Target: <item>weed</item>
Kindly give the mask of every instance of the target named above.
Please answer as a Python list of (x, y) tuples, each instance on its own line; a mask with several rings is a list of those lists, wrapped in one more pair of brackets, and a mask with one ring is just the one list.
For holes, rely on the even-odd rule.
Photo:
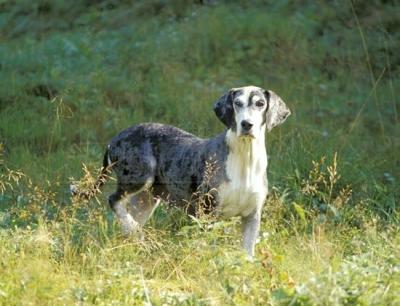
[(5, 191), (8, 189), (14, 190), (13, 186), (16, 184), (19, 184), (20, 180), (25, 176), (23, 172), (18, 170), (14, 170), (10, 169), (4, 165), (3, 153), (4, 151), (4, 146), (1, 142), (0, 145), (0, 191), (1, 195), (4, 195)]
[[(325, 166), (325, 157), (322, 157), (319, 162), (312, 161), (313, 166), (309, 173), (308, 178), (302, 181), (302, 187), (301, 192), (307, 197), (305, 197), (308, 201), (309, 212), (313, 213), (312, 219), (314, 219), (320, 214), (320, 216), (331, 215), (335, 218), (339, 218), (339, 211), (350, 199), (352, 191), (350, 186), (346, 186), (342, 188), (337, 188), (340, 177), (337, 171), (337, 153), (335, 153), (331, 165)], [(304, 213), (300, 213), (301, 209), (297, 204), (293, 204), (296, 210), (304, 220)]]

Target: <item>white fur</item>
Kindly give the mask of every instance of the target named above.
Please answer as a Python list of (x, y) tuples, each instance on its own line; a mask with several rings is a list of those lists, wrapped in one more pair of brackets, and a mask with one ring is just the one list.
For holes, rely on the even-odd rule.
[[(110, 158), (109, 154), (107, 154), (107, 162), (109, 166), (110, 164), (111, 166), (112, 162)], [(108, 145), (107, 147), (108, 151), (110, 149), (110, 145)]]
[[(267, 193), (267, 183), (266, 179), (267, 157), (264, 136), (259, 138), (245, 137), (238, 137), (233, 131), (228, 130), (226, 137), (226, 142), (229, 147), (229, 152), (226, 163), (226, 172), (229, 182), (224, 183), (220, 186), (218, 191), (219, 197), (219, 204), (218, 211), (225, 217), (240, 216), (245, 217), (249, 215), (259, 207), (261, 208), (265, 200)], [(261, 135), (265, 134), (265, 127), (262, 127)]]
[[(266, 172), (267, 168), (267, 155), (265, 145), (266, 119), (265, 114), (267, 103), (264, 94), (260, 95), (261, 89), (253, 86), (240, 88), (242, 93), (233, 100), (234, 113), (234, 117), (236, 129), (228, 129), (225, 140), (229, 150), (226, 163), (226, 174), (229, 180), (218, 187), (219, 203), (218, 210), (222, 216), (227, 217), (238, 216), (242, 216), (243, 246), (250, 257), (254, 256), (254, 250), (260, 226), (261, 212), (267, 194), (268, 188)], [(241, 124), (244, 120), (252, 125), (249, 130), (243, 129)]]
[(114, 209), (115, 213), (120, 221), (122, 229), (124, 234), (127, 235), (134, 233), (139, 233), (142, 226), (151, 215), (155, 208), (156, 207), (151, 207), (147, 211), (143, 211), (140, 217), (137, 211), (135, 216), (140, 218), (134, 218), (131, 213), (127, 209), (127, 205), (136, 197), (134, 196), (141, 193), (149, 188), (153, 182), (153, 179), (148, 179), (144, 185), (140, 190), (133, 194), (127, 194), (123, 197), (115, 204)]
[(120, 200), (114, 207), (115, 212), (121, 224), (122, 229), (124, 234), (127, 235), (136, 232), (140, 229), (140, 224), (136, 221), (133, 218), (131, 214), (127, 212), (126, 206), (124, 202), (124, 200)]

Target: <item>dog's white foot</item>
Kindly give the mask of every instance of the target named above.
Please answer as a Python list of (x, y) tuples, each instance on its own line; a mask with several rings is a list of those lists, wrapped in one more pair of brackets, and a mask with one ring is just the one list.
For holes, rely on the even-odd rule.
[(120, 220), (121, 225), (124, 236), (134, 236), (140, 239), (144, 238), (143, 237), (141, 225), (136, 221), (134, 220), (132, 216), (128, 213), (122, 218)]
[(78, 187), (76, 185), (72, 184), (71, 183), (69, 190), (70, 188), (70, 192), (73, 196), (78, 194)]
[(247, 254), (246, 253), (246, 258), (245, 256), (246, 261), (250, 262), (254, 262), (255, 260), (253, 255)]

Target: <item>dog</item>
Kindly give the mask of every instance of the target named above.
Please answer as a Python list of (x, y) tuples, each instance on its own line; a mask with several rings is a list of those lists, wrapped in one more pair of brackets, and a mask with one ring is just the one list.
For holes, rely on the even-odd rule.
[[(125, 233), (138, 232), (152, 214), (161, 199), (167, 199), (169, 203), (186, 207), (191, 215), (199, 208), (194, 204), (193, 195), (199, 192), (210, 194), (207, 198), (207, 208), (222, 217), (240, 216), (242, 221), (243, 247), (249, 256), (253, 258), (256, 240), (259, 231), (262, 208), (268, 192), (267, 169), (267, 154), (265, 144), (265, 133), (284, 122), (290, 114), (290, 110), (278, 95), (272, 91), (253, 86), (232, 88), (215, 102), (214, 111), (217, 117), (227, 127), (224, 132), (211, 139), (201, 139), (194, 135), (172, 126), (154, 123), (139, 124), (122, 131), (109, 142), (104, 158), (103, 167), (96, 186), (98, 188), (103, 185), (110, 167), (116, 173), (117, 187), (115, 192), (109, 196), (109, 204), (119, 220)], [(207, 165), (213, 165), (212, 171), (208, 171)]]

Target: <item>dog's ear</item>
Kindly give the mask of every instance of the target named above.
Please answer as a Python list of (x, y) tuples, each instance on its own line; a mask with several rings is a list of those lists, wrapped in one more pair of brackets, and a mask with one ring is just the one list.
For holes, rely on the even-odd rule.
[(234, 89), (230, 89), (230, 90), (217, 100), (214, 105), (214, 111), (216, 115), (223, 124), (229, 128), (230, 128), (234, 119), (233, 98)]
[(267, 130), (270, 131), (276, 126), (282, 124), (291, 113), (289, 109), (280, 97), (271, 90), (265, 90), (264, 93), (266, 99), (268, 103), (268, 108), (266, 112), (266, 120)]

